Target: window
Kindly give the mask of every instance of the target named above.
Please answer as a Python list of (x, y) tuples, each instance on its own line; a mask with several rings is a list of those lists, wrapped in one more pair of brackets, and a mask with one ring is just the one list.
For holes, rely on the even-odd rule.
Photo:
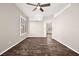
[(20, 36), (24, 35), (25, 33), (26, 35), (26, 18), (25, 18), (22, 16), (20, 16)]

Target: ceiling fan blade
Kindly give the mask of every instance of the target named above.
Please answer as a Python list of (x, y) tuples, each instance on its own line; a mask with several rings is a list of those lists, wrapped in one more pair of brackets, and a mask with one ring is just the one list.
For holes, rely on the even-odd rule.
[(38, 8), (37, 7), (32, 10), (33, 11), (34, 11)]
[(44, 12), (44, 11), (40, 6), (40, 11)]
[(46, 7), (50, 6), (50, 3), (46, 3), (48, 4), (43, 4), (39, 6), (41, 7)]
[(37, 6), (34, 4), (30, 3), (26, 3), (26, 4), (34, 6)]
[(36, 7), (31, 11), (35, 11), (37, 9), (38, 5), (36, 5)]

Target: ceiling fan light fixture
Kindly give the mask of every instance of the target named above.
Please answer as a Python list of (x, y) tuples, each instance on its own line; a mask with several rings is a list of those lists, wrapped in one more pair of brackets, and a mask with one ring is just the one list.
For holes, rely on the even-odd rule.
[(28, 5), (36, 6), (33, 10), (34, 12), (37, 8), (38, 9), (42, 12), (44, 12), (43, 8), (41, 7), (46, 7), (50, 6), (50, 3), (43, 4), (39, 3), (38, 3), (35, 5), (36, 4), (27, 3)]
[(40, 6), (38, 6), (37, 9), (40, 9)]

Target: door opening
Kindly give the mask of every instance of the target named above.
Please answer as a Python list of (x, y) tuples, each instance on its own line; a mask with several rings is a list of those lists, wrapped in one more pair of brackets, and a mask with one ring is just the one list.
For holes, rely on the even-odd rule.
[(46, 26), (46, 37), (51, 39), (52, 37), (52, 23), (47, 23)]

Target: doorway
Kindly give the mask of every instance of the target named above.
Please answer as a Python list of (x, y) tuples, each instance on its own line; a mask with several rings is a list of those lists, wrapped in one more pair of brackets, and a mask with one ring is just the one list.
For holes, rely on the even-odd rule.
[(46, 26), (46, 37), (52, 39), (52, 23), (47, 23)]

